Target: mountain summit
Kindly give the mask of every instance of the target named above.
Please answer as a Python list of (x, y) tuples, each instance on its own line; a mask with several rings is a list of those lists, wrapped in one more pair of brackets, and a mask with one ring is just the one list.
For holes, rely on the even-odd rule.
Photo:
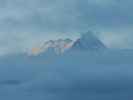
[(81, 35), (81, 38), (77, 39), (74, 43), (72, 47), (72, 50), (90, 50), (94, 51), (93, 50), (95, 51), (99, 50), (107, 48), (106, 47), (93, 33), (89, 31), (90, 32), (85, 33)]

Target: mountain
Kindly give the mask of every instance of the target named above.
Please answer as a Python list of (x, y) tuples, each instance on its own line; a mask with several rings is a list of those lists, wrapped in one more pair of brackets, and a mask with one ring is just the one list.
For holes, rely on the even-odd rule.
[(51, 52), (56, 52), (54, 53), (59, 54), (63, 53), (68, 50), (69, 51), (95, 51), (102, 50), (106, 49), (106, 47), (93, 33), (89, 31), (90, 32), (88, 32), (84, 34), (82, 34), (80, 38), (74, 41), (70, 39), (65, 39), (51, 40), (45, 42), (45, 44), (44, 42), (42, 46), (32, 48), (30, 52), (28, 53), (31, 55), (38, 55), (42, 53)]
[(106, 48), (106, 47), (93, 33), (89, 31), (90, 32), (85, 33), (80, 36), (82, 37), (76, 40), (71, 48), (73, 50), (86, 50), (89, 51), (87, 50), (91, 51), (89, 50), (93, 51), (102, 50)]

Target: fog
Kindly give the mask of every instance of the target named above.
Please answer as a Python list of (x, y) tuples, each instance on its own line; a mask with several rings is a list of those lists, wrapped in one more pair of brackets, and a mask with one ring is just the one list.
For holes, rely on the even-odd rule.
[(13, 55), (0, 59), (0, 95), (0, 99), (5, 100), (37, 100), (35, 99), (42, 100), (79, 100), (83, 99), (86, 100), (90, 99), (93, 100), (129, 100), (133, 98), (132, 94), (133, 92), (133, 70), (132, 66), (133, 64), (132, 60), (133, 56), (133, 50), (109, 50), (111, 51), (97, 52), (70, 52), (60, 55), (49, 53), (38, 55), (40, 56)]

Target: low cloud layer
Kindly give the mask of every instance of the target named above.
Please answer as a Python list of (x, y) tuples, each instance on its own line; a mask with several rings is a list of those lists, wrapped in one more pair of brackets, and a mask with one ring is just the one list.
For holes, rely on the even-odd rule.
[[(103, 0), (50, 0), (0, 0), (0, 10), (1, 14), (0, 19), (0, 50), (1, 52), (10, 51), (5, 49), (10, 49), (11, 51), (12, 47), (14, 52), (17, 48), (17, 51), (22, 51), (23, 46), (28, 45), (26, 44), (32, 45), (36, 40), (37, 42), (43, 38), (44, 40), (47, 39), (52, 36), (52, 38), (61, 35), (63, 38), (64, 36), (71, 37), (76, 37), (81, 32), (86, 32), (89, 28), (93, 31), (96, 31), (103, 34), (99, 36), (102, 40), (104, 37), (104, 42), (110, 46), (111, 47), (115, 47), (120, 48), (118, 47), (127, 48), (132, 48), (131, 44), (133, 43), (132, 39), (130, 38), (132, 35), (133, 15), (131, 11), (133, 8), (132, 6), (133, 2), (132, 0), (107, 0), (109, 1)], [(109, 34), (109, 33), (113, 35), (113, 37), (116, 37), (115, 42), (111, 41), (107, 41), (112, 39)], [(120, 37), (122, 36), (127, 38), (130, 42), (125, 41), (126, 40)], [(122, 45), (123, 43), (124, 42), (124, 45)]]

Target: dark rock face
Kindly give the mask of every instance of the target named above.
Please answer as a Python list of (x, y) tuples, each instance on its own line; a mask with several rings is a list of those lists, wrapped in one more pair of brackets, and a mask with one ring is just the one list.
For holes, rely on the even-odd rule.
[(81, 38), (80, 38), (74, 42), (74, 43), (71, 49), (74, 50), (93, 50), (91, 51), (95, 50), (93, 51), (102, 50), (106, 48), (106, 47), (93, 33), (89, 31), (90, 32), (88, 32), (84, 34), (82, 34)]

